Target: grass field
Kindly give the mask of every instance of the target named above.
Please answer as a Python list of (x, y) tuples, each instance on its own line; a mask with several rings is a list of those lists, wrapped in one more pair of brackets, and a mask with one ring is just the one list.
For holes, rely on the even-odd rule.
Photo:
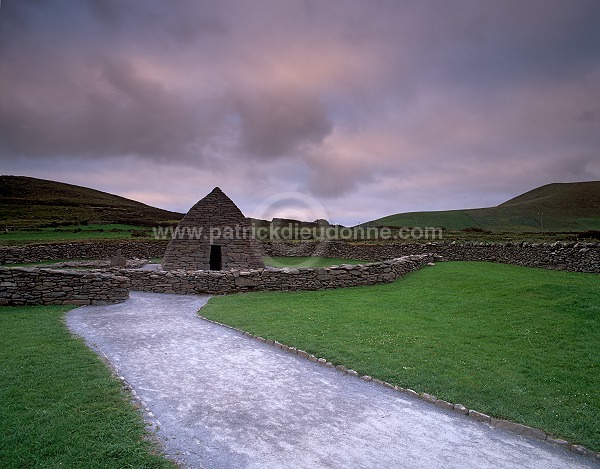
[(349, 259), (334, 258), (316, 257), (265, 257), (264, 260), (265, 265), (272, 267), (276, 267), (280, 268), (285, 267), (310, 267), (314, 268), (321, 267), (325, 267), (344, 264), (358, 264), (368, 262), (364, 261)]
[[(61, 262), (67, 262), (76, 260), (74, 259), (59, 259), (57, 260), (51, 260), (32, 263), (22, 263), (8, 264), (4, 264), (1, 266), (6, 267), (43, 267), (48, 265), (52, 265)], [(84, 260), (82, 259), (76, 259), (79, 260)]]
[(65, 306), (37, 306), (33, 307), (0, 307), (0, 433), (0, 467), (75, 467), (98, 468), (116, 467), (173, 468), (174, 464), (156, 454), (156, 446), (147, 439), (143, 420), (116, 379), (98, 357), (79, 340), (70, 336), (63, 322)]
[[(12, 230), (7, 232), (0, 230), (0, 245), (23, 245), (33, 243), (73, 242), (78, 241), (109, 240), (136, 240), (151, 241), (155, 240), (152, 229), (147, 227), (133, 225), (113, 224), (95, 224), (93, 225), (77, 225), (66, 227)], [(452, 231), (444, 230), (441, 239), (436, 238), (432, 241), (444, 242), (456, 241), (465, 242), (519, 242), (523, 241), (534, 242), (578, 241), (578, 235), (571, 233), (540, 232), (536, 233), (530, 232), (519, 233), (513, 232), (476, 232)], [(409, 243), (428, 242), (433, 240), (425, 238), (416, 240), (410, 239), (404, 241)], [(146, 233), (147, 237), (132, 236), (132, 232), (137, 234)], [(422, 220), (424, 226), (428, 223), (434, 224), (434, 220)], [(378, 243), (387, 242), (381, 240), (373, 240), (372, 243)], [(397, 243), (404, 242), (400, 239), (396, 239), (391, 242)], [(600, 218), (597, 226), (600, 230)], [(398, 234), (394, 232), (392, 236)]]
[(425, 268), (391, 284), (313, 292), (261, 292), (212, 298), (202, 312), (204, 316), (295, 347), (397, 385), (433, 394), (494, 416), (524, 423), (600, 451), (600, 288), (599, 275), (553, 271), (487, 263), (451, 262)]
[(77, 225), (66, 227), (19, 230), (4, 232), (0, 232), (0, 244), (20, 244), (44, 242), (52, 242), (86, 240), (121, 239), (135, 239), (132, 234), (146, 233), (147, 237), (139, 238), (144, 240), (153, 239), (151, 228), (132, 225), (114, 224), (93, 224), (91, 225)]
[[(391, 236), (392, 242), (423, 243), (431, 241), (444, 242), (458, 241), (463, 242), (520, 242), (587, 241), (597, 241), (598, 234), (595, 239), (584, 239), (585, 233), (540, 231), (535, 232), (501, 231), (479, 231), (469, 232), (454, 228), (462, 226), (479, 226), (479, 223), (462, 222), (463, 216), (457, 211), (456, 220), (454, 212), (425, 212), (414, 214), (403, 214), (379, 220), (385, 224), (407, 226), (434, 226), (441, 225), (455, 230), (446, 229), (429, 237), (425, 236), (419, 239), (403, 239), (397, 236), (397, 230), (392, 229)], [(12, 229), (7, 231), (0, 229), (0, 245), (22, 245), (34, 243), (43, 243), (106, 240), (132, 240), (155, 241), (155, 236), (152, 228), (144, 225), (114, 224), (83, 224), (57, 227)], [(595, 223), (593, 218), (583, 219), (582, 224), (600, 230), (600, 216)], [(383, 243), (387, 241), (378, 239), (367, 241), (358, 239), (359, 242)], [(504, 228), (511, 229), (510, 225)]]

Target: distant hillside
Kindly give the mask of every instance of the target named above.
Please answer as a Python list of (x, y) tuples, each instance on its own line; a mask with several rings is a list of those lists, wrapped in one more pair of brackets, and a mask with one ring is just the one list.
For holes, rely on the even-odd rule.
[(119, 196), (96, 190), (69, 184), (21, 176), (0, 176), (0, 224), (2, 228), (20, 228), (49, 226), (53, 224), (106, 223), (117, 223), (152, 226), (162, 222), (181, 220), (183, 214), (163, 210)]
[(558, 232), (600, 230), (600, 180), (590, 182), (566, 183), (553, 183), (536, 188), (495, 207), (474, 209), (442, 211), (401, 213), (370, 221), (365, 225), (396, 226), (441, 226), (449, 230), (459, 230), (472, 227), (496, 232), (503, 231), (521, 232), (536, 231), (554, 231)]

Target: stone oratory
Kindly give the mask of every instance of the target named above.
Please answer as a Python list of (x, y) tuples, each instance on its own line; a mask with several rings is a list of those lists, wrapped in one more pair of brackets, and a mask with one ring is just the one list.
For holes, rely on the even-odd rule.
[(162, 264), (163, 270), (245, 270), (263, 268), (264, 264), (262, 258), (261, 250), (253, 235), (250, 224), (244, 215), (228, 196), (224, 194), (219, 187), (215, 187), (209, 194), (194, 205), (184, 217), (175, 230), (173, 236), (166, 249)]

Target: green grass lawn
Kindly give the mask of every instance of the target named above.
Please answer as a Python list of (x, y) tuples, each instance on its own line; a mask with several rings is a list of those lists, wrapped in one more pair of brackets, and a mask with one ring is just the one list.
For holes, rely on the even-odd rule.
[(71, 336), (63, 323), (66, 306), (38, 306), (33, 307), (0, 307), (0, 467), (87, 467), (91, 468), (124, 467), (176, 467), (170, 462), (156, 454), (156, 446), (147, 439), (143, 420), (131, 403), (128, 396), (106, 366), (82, 341)]
[(79, 261), (86, 260), (84, 259), (58, 259), (56, 260), (51, 260), (32, 263), (26, 263), (4, 264), (1, 266), (5, 267), (42, 267), (62, 262), (66, 262)]
[(367, 263), (370, 261), (348, 259), (317, 257), (265, 257), (264, 260), (265, 265), (272, 267), (276, 267), (280, 268), (285, 267), (309, 267), (314, 268), (321, 267), (325, 267), (344, 264), (356, 264)]
[(74, 241), (83, 240), (114, 239), (137, 239), (132, 236), (132, 232), (144, 232), (149, 236), (138, 238), (144, 240), (153, 240), (151, 228), (133, 225), (115, 224), (91, 224), (89, 225), (80, 225), (64, 227), (31, 229), (27, 230), (19, 230), (4, 232), (0, 232), (0, 244), (18, 244), (44, 242)]
[[(156, 241), (152, 228), (141, 226), (122, 224), (90, 224), (84, 225), (62, 226), (54, 228), (34, 228), (4, 231), (0, 229), (0, 245), (21, 245), (33, 243), (44, 243), (107, 240), (138, 240), (146, 242)], [(530, 233), (511, 232), (509, 227), (506, 232), (472, 232), (444, 230), (439, 238), (439, 233), (433, 238), (433, 232), (429, 237), (425, 236), (421, 239), (398, 239), (397, 231), (393, 231), (391, 239), (394, 243), (405, 242), (416, 243), (433, 241), (442, 242), (460, 241), (465, 242), (505, 242), (510, 241), (517, 242), (521, 241), (534, 242), (579, 241), (578, 235), (573, 233), (544, 232)], [(421, 226), (434, 226), (432, 215), (426, 215), (430, 218), (422, 218)], [(584, 222), (600, 230), (600, 217), (596, 226), (591, 224), (594, 220), (586, 218)], [(380, 239), (360, 241), (367, 243), (379, 243), (387, 241)], [(454, 226), (451, 222), (445, 227)], [(306, 257), (297, 259), (310, 259)], [(147, 236), (139, 236), (143, 233)], [(404, 232), (405, 237), (408, 232)]]
[(488, 263), (449, 262), (422, 269), (390, 284), (313, 292), (262, 292), (214, 297), (202, 310), (203, 316), (307, 351), (315, 355), (400, 386), (436, 395), (440, 398), (498, 417), (524, 423), (600, 451), (600, 280), (599, 275), (554, 271)]

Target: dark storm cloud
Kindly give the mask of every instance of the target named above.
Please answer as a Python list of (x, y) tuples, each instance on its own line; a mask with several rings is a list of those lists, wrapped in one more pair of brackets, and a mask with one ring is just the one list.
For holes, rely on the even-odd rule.
[(105, 57), (96, 60), (94, 66), (83, 72), (66, 62), (61, 69), (65, 74), (60, 76), (43, 75), (19, 86), (19, 90), (6, 97), (0, 105), (0, 126), (2, 130), (2, 151), (6, 154), (40, 157), (51, 155), (71, 155), (77, 157), (132, 154), (150, 157), (162, 157), (175, 154), (184, 159), (188, 154), (187, 146), (210, 128), (212, 117), (198, 111), (180, 96), (172, 94), (160, 84), (140, 77), (128, 63)]
[(579, 121), (587, 123), (596, 122), (600, 122), (600, 106), (599, 108), (590, 110), (591, 109), (586, 109), (582, 112), (578, 118)]
[[(50, 18), (48, 24), (37, 31), (35, 21), (3, 38), (7, 46), (2, 61), (8, 72), (2, 75), (3, 89), (10, 90), (9, 96), (0, 105), (2, 152), (8, 155), (42, 157), (49, 155), (62, 155), (80, 157), (115, 156), (129, 154), (152, 158), (187, 159), (195, 158), (201, 162), (204, 149), (219, 132), (227, 117), (237, 117), (240, 123), (239, 147), (242, 153), (259, 158), (270, 158), (288, 154), (304, 144), (319, 143), (332, 129), (324, 107), (315, 94), (274, 83), (245, 84), (244, 77), (231, 77), (224, 90), (218, 82), (210, 95), (194, 95), (193, 89), (185, 93), (139, 72), (134, 63), (137, 56), (147, 54), (155, 60), (177, 52), (177, 43), (189, 47), (203, 34), (223, 35), (226, 28), (221, 21), (199, 9), (193, 21), (186, 13), (194, 3), (177, 2), (179, 16), (168, 9), (160, 12), (154, 3), (137, 4), (89, 1), (91, 19), (79, 10), (72, 15), (86, 23), (91, 22), (98, 34), (98, 41), (91, 47), (70, 43), (71, 37), (55, 37), (52, 26), (59, 27), (66, 18)], [(220, 67), (222, 63), (197, 65), (189, 51), (178, 51), (191, 61), (172, 72), (179, 76), (213, 66)], [(131, 13), (139, 13), (146, 26), (134, 42), (122, 28), (131, 26)], [(53, 37), (64, 50), (45, 48), (44, 43), (48, 37)], [(5, 20), (26, 15), (17, 8), (9, 9)], [(116, 28), (123, 43), (119, 44), (111, 35)]]
[(81, 161), (106, 159), (187, 166), (202, 171), (218, 171), (218, 178), (243, 179), (260, 167), (261, 177), (276, 191), (279, 182), (331, 199), (375, 186), (381, 188), (414, 187), (433, 182), (447, 187), (475, 187), (473, 201), (488, 187), (517, 192), (552, 180), (600, 178), (597, 162), (600, 83), (600, 3), (594, 0), (422, 1), (196, 1), (120, 0), (54, 1), (2, 1), (0, 20), (0, 160), (22, 160), (23, 172), (49, 157)]
[[(134, 65), (129, 47), (136, 46), (126, 39), (123, 45), (114, 40), (112, 29), (126, 22), (122, 12), (136, 11), (123, 1), (119, 11), (119, 5), (108, 2), (90, 2), (91, 11), (95, 13), (90, 19), (83, 11), (68, 10), (60, 1), (45, 12), (50, 18), (40, 26), (41, 4), (30, 3), (22, 7), (32, 11), (29, 17), (14, 4), (2, 8), (3, 31), (0, 81), (5, 94), (0, 104), (0, 150), (3, 155), (37, 157), (61, 155), (79, 158), (133, 154), (153, 158), (179, 158), (202, 157), (201, 147), (214, 132), (221, 112), (209, 99), (201, 105), (150, 76), (142, 76)], [(11, 18), (25, 18), (16, 30)], [(91, 33), (82, 36), (72, 33), (84, 30), (89, 26)], [(158, 16), (147, 13), (152, 22), (160, 23)], [(77, 26), (71, 27), (69, 20), (81, 21)], [(101, 24), (94, 22), (99, 16)]]
[(236, 102), (236, 107), (241, 120), (241, 135), (240, 144), (242, 149), (259, 158), (270, 158), (285, 155), (294, 155), (299, 145), (314, 144), (320, 144), (323, 140), (332, 130), (332, 124), (328, 119), (325, 107), (313, 96), (286, 90), (266, 90), (262, 93), (249, 93), (240, 97)]

